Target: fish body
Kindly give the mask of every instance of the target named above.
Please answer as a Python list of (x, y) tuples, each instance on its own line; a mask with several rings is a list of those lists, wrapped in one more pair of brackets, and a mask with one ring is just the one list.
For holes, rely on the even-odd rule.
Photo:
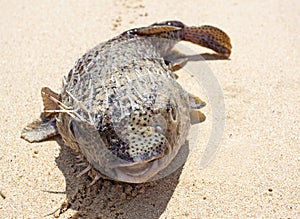
[(31, 142), (44, 140), (49, 137), (59, 134), (67, 145), (85, 158), (89, 165), (85, 171), (92, 169), (102, 176), (119, 181), (134, 183), (142, 183), (150, 180), (158, 173), (168, 166), (177, 154), (187, 137), (191, 125), (190, 116), (190, 110), (198, 110), (206, 104), (201, 99), (188, 93), (177, 83), (171, 63), (166, 64), (165, 58), (177, 42), (185, 40), (210, 48), (227, 58), (230, 54), (231, 47), (229, 38), (223, 31), (211, 26), (189, 27), (178, 21), (168, 21), (140, 28), (129, 30), (110, 40), (100, 44), (83, 55), (76, 63), (64, 80), (61, 92), (57, 94), (47, 88), (42, 88), (42, 95), (45, 107), (39, 122), (32, 123), (23, 130), (22, 137)]

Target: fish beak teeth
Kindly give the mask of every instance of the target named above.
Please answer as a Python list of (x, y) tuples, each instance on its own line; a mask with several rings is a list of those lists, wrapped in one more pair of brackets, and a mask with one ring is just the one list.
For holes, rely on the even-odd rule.
[(159, 161), (157, 160), (152, 160), (154, 161), (138, 163), (134, 165), (124, 166), (120, 166), (115, 168), (115, 172), (118, 179), (124, 181), (132, 183), (141, 183), (145, 182), (155, 175), (157, 172), (159, 168)]

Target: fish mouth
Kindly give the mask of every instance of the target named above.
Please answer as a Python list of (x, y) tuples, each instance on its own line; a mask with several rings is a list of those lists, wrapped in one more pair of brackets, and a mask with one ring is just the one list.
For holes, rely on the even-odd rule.
[(167, 147), (165, 151), (161, 153), (152, 153), (147, 156), (140, 156), (133, 158), (133, 162), (117, 162), (112, 165), (110, 165), (111, 167), (110, 177), (118, 181), (130, 183), (143, 183), (151, 181), (152, 178), (169, 164), (171, 152), (172, 152), (170, 144), (167, 144)]
[(115, 177), (118, 181), (121, 181), (131, 183), (143, 183), (151, 180), (154, 176), (168, 165), (170, 149), (171, 149), (169, 144), (168, 146), (167, 153), (157, 154), (156, 156), (152, 156), (150, 159), (137, 161), (130, 163), (126, 163), (115, 165), (113, 169), (114, 169)]
[(142, 183), (147, 181), (162, 169), (163, 164), (162, 166), (163, 161), (160, 159), (152, 159), (154, 160), (136, 163), (125, 165), (118, 166), (114, 168), (116, 176), (117, 179), (121, 181), (132, 183)]

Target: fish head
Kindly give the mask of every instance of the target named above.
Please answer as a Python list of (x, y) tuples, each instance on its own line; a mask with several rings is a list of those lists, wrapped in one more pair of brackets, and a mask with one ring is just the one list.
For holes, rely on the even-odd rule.
[(125, 160), (128, 162), (119, 162), (114, 165), (114, 170), (119, 180), (128, 182), (139, 183), (148, 181), (168, 165), (177, 153), (180, 146), (178, 141), (182, 134), (180, 130), (180, 126), (178, 118), (178, 109), (171, 107), (168, 109), (137, 111), (135, 112), (127, 118), (124, 126), (122, 123), (121, 132), (118, 134), (114, 133), (112, 136), (108, 136), (108, 139), (114, 138), (111, 142), (109, 139), (109, 145), (114, 145), (113, 142), (117, 139), (124, 141), (124, 148), (118, 142), (112, 149), (121, 160)]
[(69, 124), (69, 134), (71, 135), (83, 154), (91, 165), (98, 171), (109, 178), (119, 181), (133, 183), (143, 183), (151, 180), (155, 175), (168, 166), (173, 159), (184, 142), (187, 136), (190, 124), (189, 117), (186, 113), (180, 111), (180, 107), (170, 106), (166, 108), (153, 110), (154, 109), (137, 110), (119, 120), (119, 122), (112, 122), (112, 118), (107, 118), (105, 122), (98, 127), (78, 120), (72, 120)]

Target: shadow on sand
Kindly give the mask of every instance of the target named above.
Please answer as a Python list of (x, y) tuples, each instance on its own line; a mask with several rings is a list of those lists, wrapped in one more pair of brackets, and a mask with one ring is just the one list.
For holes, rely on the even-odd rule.
[[(152, 219), (159, 218), (165, 210), (170, 199), (178, 183), (182, 169), (182, 165), (174, 172), (165, 178), (152, 182), (141, 184), (133, 184), (117, 182), (111, 180), (101, 179), (91, 187), (89, 185), (93, 179), (86, 174), (79, 178), (76, 177), (84, 167), (76, 166), (76, 157), (73, 151), (65, 145), (60, 137), (54, 138), (61, 147), (60, 153), (56, 160), (57, 165), (64, 175), (66, 182), (66, 202), (62, 204), (61, 209), (53, 214), (57, 217), (69, 209), (77, 211), (71, 218), (103, 218), (107, 219), (124, 218), (128, 218), (132, 219), (139, 218)], [(188, 153), (187, 152), (184, 159), (186, 160)]]

